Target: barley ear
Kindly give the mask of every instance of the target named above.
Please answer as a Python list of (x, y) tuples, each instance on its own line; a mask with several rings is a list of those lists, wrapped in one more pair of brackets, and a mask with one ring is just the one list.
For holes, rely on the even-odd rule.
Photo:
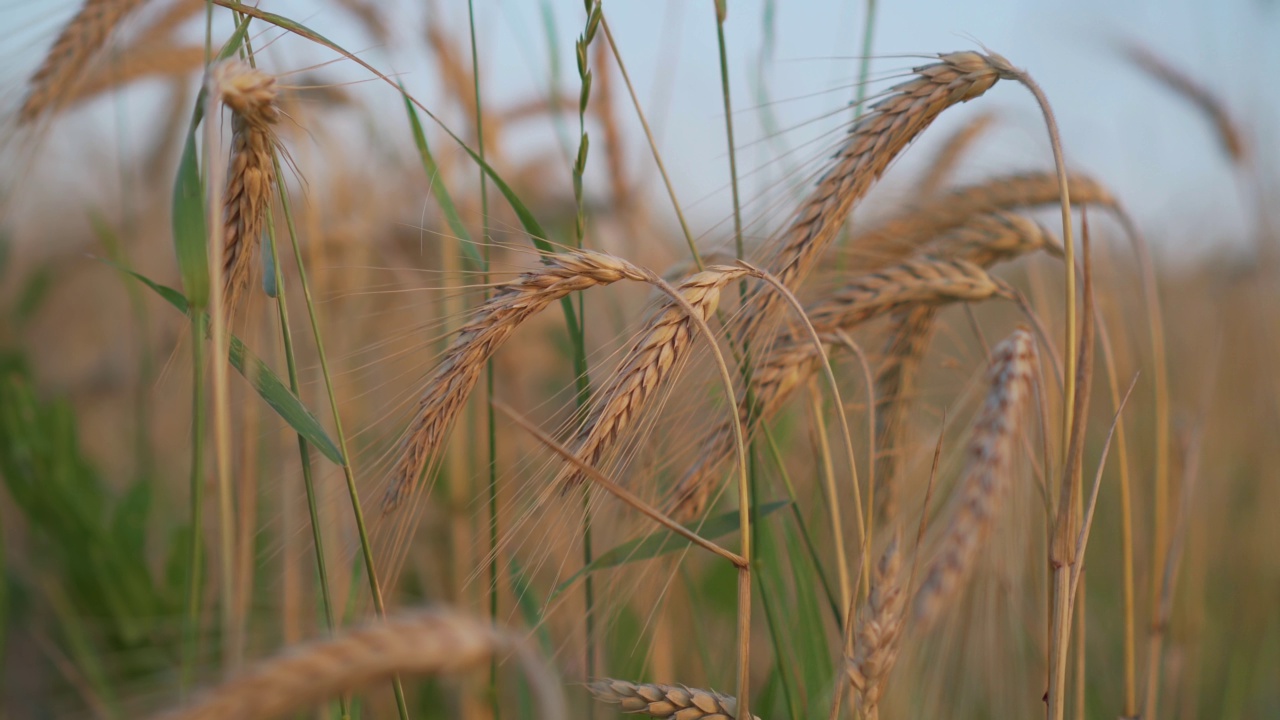
[(989, 389), (985, 401), (975, 420), (968, 447), (966, 463), (943, 537), (941, 552), (930, 565), (914, 600), (914, 617), (923, 628), (929, 626), (955, 598), (971, 574), (979, 551), (990, 533), (1011, 480), (1013, 453), (1017, 443), (1019, 417), (1031, 394), (1036, 366), (1034, 341), (1028, 329), (1020, 328), (993, 349), (988, 375)]

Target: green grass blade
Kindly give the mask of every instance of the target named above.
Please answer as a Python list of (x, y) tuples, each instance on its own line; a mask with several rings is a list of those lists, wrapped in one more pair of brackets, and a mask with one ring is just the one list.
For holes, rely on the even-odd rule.
[[(186, 136), (172, 195), (171, 216), (173, 239), (183, 287), (190, 305), (197, 309), (205, 309), (209, 300), (209, 273), (206, 243), (206, 222), (203, 186), (199, 164), (199, 151), (196, 138), (205, 102), (205, 93), (202, 89), (197, 98), (191, 122)], [(217, 57), (218, 61), (231, 57), (243, 43), (248, 24), (248, 18), (238, 27)]]
[[(261, 398), (292, 428), (334, 463), (344, 465), (343, 455), (315, 416), (288, 388), (274, 371), (249, 350), (238, 337), (231, 336), (229, 358), (236, 370), (251, 383)], [(122, 271), (142, 282), (180, 311), (187, 313), (190, 309), (186, 299), (176, 290), (157, 283), (138, 273), (122, 269)]]
[(172, 225), (173, 239), (183, 287), (189, 305), (199, 310), (207, 306), (209, 299), (209, 274), (205, 234), (206, 223), (203, 191), (198, 158), (199, 152), (196, 141), (196, 122), (187, 134), (173, 191), (172, 210)]
[(461, 219), (455, 204), (440, 176), (439, 168), (429, 148), (423, 127), (415, 107), (401, 87), (411, 128), (424, 170), (428, 177), (432, 190), (451, 230), (460, 241), (463, 252), (475, 267), (483, 267), (485, 262)]

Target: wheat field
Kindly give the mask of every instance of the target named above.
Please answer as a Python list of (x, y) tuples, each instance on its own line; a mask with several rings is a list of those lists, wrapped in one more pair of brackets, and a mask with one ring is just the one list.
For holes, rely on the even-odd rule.
[[(1205, 66), (1113, 31), (1090, 47), (1180, 118), (1117, 131), (1137, 148), (1187, 126), (1161, 154), (1198, 156), (1224, 181), (1204, 190), (1214, 204), (1149, 199), (1174, 184), (1156, 168), (1136, 168), (1137, 202), (1081, 160), (1091, 152), (1070, 83), (969, 37), (930, 52), (886, 46), (875, 1), (831, 5), (857, 23), (838, 55), (797, 71), (817, 92), (770, 84), (788, 65), (769, 44), (805, 10), (769, 0), (667, 3), (663, 17), (708, 63), (675, 59), (670, 33), (638, 38), (633, 6), (601, 0), (427, 3), (86, 0), (25, 9), (0, 47), (15, 57), (0, 104), (0, 480), (0, 719), (91, 718), (675, 718), (1280, 718), (1279, 382), (1268, 358), (1280, 345), (1273, 117), (1247, 111)], [(697, 76), (714, 117), (683, 109), (672, 86)], [(689, 150), (709, 122), (719, 138), (702, 156)], [(1207, 251), (1178, 252), (1191, 232)]]

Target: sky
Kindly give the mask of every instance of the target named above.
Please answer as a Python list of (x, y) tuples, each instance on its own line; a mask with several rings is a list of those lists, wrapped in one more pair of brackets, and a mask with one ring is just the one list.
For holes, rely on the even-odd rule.
[[(1159, 248), (1168, 253), (1214, 252), (1239, 242), (1249, 228), (1240, 192), (1207, 122), (1181, 101), (1124, 62), (1115, 48), (1119, 39), (1137, 40), (1212, 87), (1246, 125), (1263, 166), (1280, 155), (1274, 131), (1280, 126), (1280, 102), (1268, 79), (1280, 76), (1280, 3), (1257, 0), (1188, 1), (1056, 0), (881, 0), (876, 7), (870, 76), (891, 79), (939, 52), (987, 47), (1027, 70), (1042, 84), (1058, 116), (1070, 168), (1090, 172), (1114, 188)], [(791, 167), (814, 168), (823, 135), (848, 118), (846, 107), (855, 94), (866, 9), (865, 0), (729, 0), (726, 32), (738, 160), (746, 198), (775, 187)], [(604, 8), (679, 195), (699, 234), (713, 240), (727, 236), (731, 211), (727, 150), (712, 0), (606, 0)], [(577, 92), (573, 44), (584, 18), (581, 0), (474, 0), (484, 100), (492, 108), (548, 94), (553, 52), (565, 91)], [(1004, 82), (970, 107), (950, 111), (888, 172), (881, 195), (903, 195), (936, 143), (976, 111), (996, 111), (1000, 119), (961, 172), (967, 179), (1015, 169), (1048, 169), (1052, 162), (1043, 123), (1029, 93)], [(441, 94), (428, 56), (379, 48), (336, 3), (263, 0), (264, 8), (298, 19), (396, 75), (429, 106)], [(61, 0), (36, 3), (0, 0), (0, 56), (8, 69), (1, 99), (10, 105), (20, 96), (21, 82), (77, 3)], [(439, 23), (466, 46), (467, 4), (461, 0), (438, 0), (429, 12), (418, 2), (382, 2), (398, 46), (422, 49), (425, 23)], [(670, 214), (638, 123), (619, 84), (617, 106), (630, 142), (627, 164), (641, 175), (655, 211)], [(548, 126), (516, 136), (511, 154), (532, 156), (565, 143)], [(84, 134), (55, 133), (54, 167), (99, 149)], [(326, 58), (282, 46), (283, 64), (298, 67)], [(394, 95), (368, 83), (360, 89), (394, 112)], [(119, 105), (99, 104), (87, 110), (120, 122)], [(352, 81), (364, 76), (356, 67), (327, 68)], [(548, 170), (567, 186), (569, 171), (566, 165)], [(766, 115), (784, 132), (771, 135)], [(773, 28), (772, 47), (766, 47), (765, 28)], [(868, 88), (872, 93), (892, 83), (887, 79)], [(82, 117), (82, 128), (102, 126)]]

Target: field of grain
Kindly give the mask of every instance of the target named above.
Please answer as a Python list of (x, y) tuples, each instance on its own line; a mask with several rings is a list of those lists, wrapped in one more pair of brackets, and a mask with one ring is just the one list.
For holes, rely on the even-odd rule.
[[(1280, 356), (1274, 105), (1246, 104), (1195, 55), (1161, 53), (1142, 35), (1096, 27), (1081, 50), (1163, 103), (1129, 127), (1082, 130), (1081, 86), (1113, 82), (1110, 73), (1066, 80), (977, 37), (938, 11), (951, 47), (892, 47), (875, 2), (830, 2), (831, 21), (852, 28), (835, 59), (814, 39), (808, 58), (779, 58), (774, 41), (827, 7), (727, 0), (665, 4), (661, 32), (646, 34), (637, 6), (599, 0), (247, 3), (230, 0), (71, 0), (10, 9), (0, 136), (0, 719), (90, 718), (659, 718), (1280, 718), (1280, 383), (1268, 358)], [(1124, 183), (1088, 167), (1111, 133), (1141, 153), (1193, 160), (1203, 179), (1109, 157)], [(1275, 10), (1259, 4), (1223, 15), (1275, 31)], [(1270, 51), (1243, 78), (1265, 95)], [(710, 105), (681, 108), (690, 81)], [(1191, 184), (1207, 199), (1160, 198)]]

